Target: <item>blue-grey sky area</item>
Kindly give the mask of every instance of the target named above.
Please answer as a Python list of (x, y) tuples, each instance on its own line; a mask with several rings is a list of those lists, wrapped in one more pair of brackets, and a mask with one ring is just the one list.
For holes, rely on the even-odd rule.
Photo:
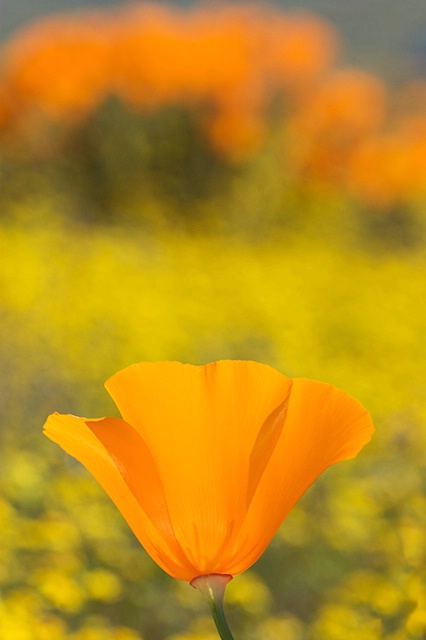
[[(345, 44), (343, 58), (346, 63), (364, 67), (381, 74), (390, 79), (400, 79), (408, 75), (426, 75), (426, 0), (280, 0), (271, 4), (287, 10), (309, 10), (332, 21), (340, 28)], [(32, 19), (54, 12), (74, 10), (92, 6), (117, 6), (124, 4), (123, 0), (0, 0), (0, 39), (4, 39)], [(192, 4), (184, 0), (175, 0), (174, 4)], [(216, 0), (203, 0), (211, 4)]]

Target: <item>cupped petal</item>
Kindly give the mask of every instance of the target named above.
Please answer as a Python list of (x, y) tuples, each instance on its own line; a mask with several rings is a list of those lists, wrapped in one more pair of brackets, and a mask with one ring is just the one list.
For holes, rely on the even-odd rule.
[(248, 507), (277, 444), (284, 421), (287, 400), (292, 384), (290, 379), (268, 366), (249, 361), (220, 361), (203, 366), (185, 365), (177, 362), (143, 363), (129, 367), (108, 379), (106, 386), (126, 422), (132, 425), (143, 438), (152, 456), (161, 481), (174, 533), (185, 554), (197, 570), (196, 576), (206, 573), (229, 573), (223, 570), (223, 558), (229, 545), (233, 547), (246, 517)]
[(223, 559), (227, 572), (234, 575), (245, 570), (259, 558), (291, 509), (318, 476), (328, 467), (340, 461), (355, 457), (372, 436), (374, 428), (370, 415), (356, 399), (330, 385), (306, 379), (294, 379), (289, 399), (286, 418), (277, 443), (257, 487), (239, 537), (236, 541), (234, 548), (229, 547)]
[(44, 426), (44, 434), (82, 463), (97, 480), (116, 505), (142, 545), (151, 556), (163, 569), (174, 577), (184, 580), (191, 580), (197, 572), (183, 553), (174, 535), (173, 528), (168, 512), (163, 490), (153, 459), (141, 436), (128, 424), (123, 420), (112, 418), (93, 420), (55, 413), (50, 416)]

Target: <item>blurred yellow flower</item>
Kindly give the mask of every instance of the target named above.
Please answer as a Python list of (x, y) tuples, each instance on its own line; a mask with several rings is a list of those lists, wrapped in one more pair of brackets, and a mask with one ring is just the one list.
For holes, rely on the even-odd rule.
[(189, 581), (207, 574), (235, 575), (242, 572), (258, 559), (295, 503), (319, 475), (330, 465), (355, 456), (370, 439), (374, 429), (369, 414), (357, 400), (330, 385), (306, 379), (290, 379), (269, 366), (249, 361), (217, 361), (202, 367), (172, 362), (135, 364), (116, 374), (105, 385), (124, 418), (89, 419), (55, 413), (49, 417), (44, 428), (45, 434), (85, 465), (111, 497), (146, 550), (163, 569), (176, 578)]

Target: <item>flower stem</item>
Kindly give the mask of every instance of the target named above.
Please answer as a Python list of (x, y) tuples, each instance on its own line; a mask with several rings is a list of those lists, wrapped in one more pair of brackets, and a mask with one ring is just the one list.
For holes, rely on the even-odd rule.
[(221, 640), (234, 640), (233, 636), (230, 629), (225, 616), (223, 606), (223, 600), (226, 586), (233, 576), (222, 574), (209, 574), (196, 577), (190, 582), (191, 586), (198, 589), (203, 595), (207, 599), (212, 615), (214, 621)]

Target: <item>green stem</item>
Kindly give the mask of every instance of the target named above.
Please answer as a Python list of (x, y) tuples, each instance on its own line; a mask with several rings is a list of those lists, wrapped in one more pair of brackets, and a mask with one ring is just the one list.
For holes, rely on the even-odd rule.
[(190, 584), (199, 590), (207, 600), (217, 629), (221, 640), (234, 640), (233, 636), (229, 627), (224, 613), (223, 602), (226, 585), (232, 578), (232, 576), (223, 574), (208, 574), (193, 579)]

